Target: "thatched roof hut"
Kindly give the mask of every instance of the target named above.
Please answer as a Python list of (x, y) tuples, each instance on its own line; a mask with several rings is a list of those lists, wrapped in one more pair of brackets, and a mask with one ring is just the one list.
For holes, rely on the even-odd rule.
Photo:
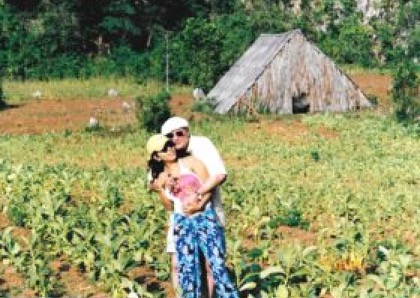
[(351, 79), (347, 76), (324, 54), (313, 44), (307, 40), (299, 29), (281, 34), (262, 34), (220, 80), (208, 94), (207, 97), (214, 100), (216, 105), (215, 111), (222, 114), (231, 111), (235, 112), (242, 111), (264, 111), (283, 114), (326, 111), (345, 111), (372, 106), (367, 98)]

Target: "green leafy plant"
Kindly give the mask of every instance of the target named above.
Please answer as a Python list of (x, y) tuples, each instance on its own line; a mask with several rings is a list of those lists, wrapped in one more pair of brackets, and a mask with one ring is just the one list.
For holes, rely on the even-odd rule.
[(162, 124), (171, 116), (169, 104), (170, 94), (165, 91), (163, 91), (153, 96), (148, 96), (144, 97), (140, 96), (136, 98), (138, 103), (137, 116), (140, 126), (149, 132), (158, 132)]
[(191, 108), (192, 111), (194, 112), (198, 112), (208, 114), (212, 114), (214, 110), (214, 104), (212, 101), (208, 100), (195, 100)]
[(420, 123), (420, 97), (418, 85), (419, 85), (419, 77), (413, 64), (409, 62), (405, 62), (407, 63), (402, 63), (398, 68), (394, 80), (392, 92), (392, 98), (395, 104), (395, 116), (398, 121), (416, 121)]
[(2, 75), (0, 71), (0, 110), (4, 109), (6, 106), (6, 102), (4, 100), (4, 96), (2, 80)]

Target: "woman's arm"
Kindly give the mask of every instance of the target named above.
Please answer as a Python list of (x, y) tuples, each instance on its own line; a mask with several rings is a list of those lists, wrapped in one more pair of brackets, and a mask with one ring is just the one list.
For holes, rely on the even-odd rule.
[(165, 192), (164, 189), (165, 181), (167, 179), (164, 179), (162, 174), (150, 184), (154, 185), (153, 186), (153, 190), (158, 193), (160, 201), (161, 201), (164, 207), (167, 211), (173, 211), (174, 207), (173, 206), (173, 202), (167, 197)]
[(173, 203), (170, 199), (167, 198), (166, 194), (163, 189), (160, 189), (158, 192), (159, 197), (161, 201), (164, 206), (164, 208), (168, 211), (172, 211), (174, 210)]

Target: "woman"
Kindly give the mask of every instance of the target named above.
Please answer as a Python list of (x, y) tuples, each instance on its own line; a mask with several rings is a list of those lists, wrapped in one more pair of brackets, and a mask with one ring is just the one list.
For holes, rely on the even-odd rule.
[(197, 199), (196, 193), (202, 184), (208, 177), (207, 169), (202, 162), (190, 155), (181, 158), (177, 157), (173, 142), (163, 135), (154, 135), (147, 141), (147, 151), (151, 155), (148, 165), (154, 184), (158, 186), (161, 199), (167, 209), (172, 203), (174, 208), (173, 218), (177, 268), (180, 297), (201, 297), (201, 285), (199, 253), (201, 251), (210, 267), (215, 282), (216, 292), (219, 297), (239, 297), (230, 279), (224, 261), (225, 254), (223, 242), (223, 230), (209, 201), (202, 210), (189, 216), (184, 213), (183, 208), (190, 200)]

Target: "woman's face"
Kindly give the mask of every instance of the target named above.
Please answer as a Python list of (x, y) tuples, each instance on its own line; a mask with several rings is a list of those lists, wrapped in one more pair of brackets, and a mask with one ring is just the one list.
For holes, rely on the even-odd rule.
[(176, 159), (176, 154), (174, 142), (168, 141), (165, 145), (163, 149), (161, 151), (157, 152), (157, 156), (164, 162), (177, 160)]

